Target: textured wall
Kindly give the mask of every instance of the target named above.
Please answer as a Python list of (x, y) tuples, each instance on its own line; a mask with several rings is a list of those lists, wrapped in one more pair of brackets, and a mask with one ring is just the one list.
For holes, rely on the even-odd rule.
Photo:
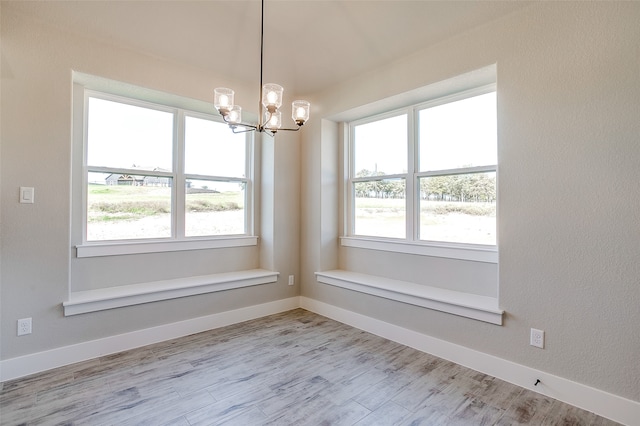
[[(239, 97), (254, 92), (222, 77), (195, 69), (71, 35), (13, 12), (9, 3), (2, 3), (2, 70), (1, 129), (2, 151), (1, 306), (2, 324), (1, 359), (6, 359), (104, 337), (281, 299), (297, 295), (298, 287), (287, 287), (286, 275), (297, 273), (299, 204), (298, 197), (299, 167), (275, 169), (276, 163), (289, 162), (291, 154), (298, 159), (297, 139), (287, 139), (290, 150), (272, 153), (256, 172), (267, 174), (264, 205), (268, 208), (256, 216), (270, 225), (267, 230), (271, 236), (252, 247), (83, 259), (69, 264), (74, 251), (70, 246), (71, 107), (73, 70), (208, 102), (212, 88), (218, 85), (230, 85), (239, 89)], [(271, 268), (282, 273), (277, 283), (68, 317), (63, 317), (61, 303), (67, 299), (71, 276), (85, 288), (119, 285), (253, 268)], [(16, 319), (33, 317), (33, 334), (16, 338)], [(35, 186), (35, 204), (18, 204), (19, 186)], [(279, 194), (283, 182), (291, 187), (291, 192)], [(277, 204), (279, 217), (274, 217)], [(293, 224), (292, 229), (282, 223)]]
[[(640, 2), (544, 2), (443, 42), (349, 82), (319, 96), (328, 117), (339, 117), (345, 111), (496, 63), (498, 76), (499, 180), (499, 300), (506, 313), (504, 326), (496, 326), (316, 283), (312, 273), (323, 266), (303, 252), (304, 287), (302, 295), (307, 296), (635, 400), (640, 402), (640, 332), (640, 190), (640, 143)], [(339, 163), (338, 155), (333, 160), (310, 153), (331, 148), (303, 143), (303, 158), (310, 173), (304, 175), (306, 192), (325, 191), (330, 180), (323, 171)], [(317, 195), (303, 195), (303, 247), (315, 253), (318, 241), (308, 241), (322, 230), (322, 221), (312, 212), (320, 207)], [(380, 254), (354, 253), (343, 247), (338, 262), (343, 267), (366, 268), (367, 261), (381, 269)], [(546, 347), (543, 351), (528, 345), (530, 327), (546, 330)], [(418, 272), (425, 265), (404, 258), (405, 275)], [(333, 146), (336, 141), (306, 134), (310, 142)], [(395, 272), (389, 267), (383, 275), (393, 277)]]

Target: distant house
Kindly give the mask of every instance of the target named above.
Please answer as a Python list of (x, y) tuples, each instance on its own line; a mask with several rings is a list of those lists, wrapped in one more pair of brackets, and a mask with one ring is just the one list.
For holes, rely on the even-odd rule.
[[(109, 174), (105, 180), (106, 185), (117, 185), (140, 186), (170, 187), (172, 179), (168, 177), (139, 175), (121, 174)], [(132, 168), (137, 169), (141, 169), (141, 171), (157, 171), (168, 172), (168, 170), (158, 167), (152, 169), (150, 168), (133, 165)]]
[(134, 176), (126, 174), (111, 174), (105, 179), (106, 185), (119, 185), (138, 186), (142, 186), (144, 183), (144, 178), (140, 176)]
[(169, 187), (171, 186), (171, 178), (166, 177), (148, 176), (144, 176), (143, 179), (143, 186)]
[[(146, 186), (167, 187), (171, 187), (172, 179), (168, 177), (150, 176), (143, 176), (143, 185)], [(153, 168), (154, 171), (170, 172), (170, 170), (165, 169), (158, 167)], [(149, 170), (149, 168), (146, 169)]]

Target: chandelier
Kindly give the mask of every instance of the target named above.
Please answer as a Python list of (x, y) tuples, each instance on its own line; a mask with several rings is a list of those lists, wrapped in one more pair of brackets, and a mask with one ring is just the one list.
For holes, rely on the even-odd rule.
[(258, 124), (242, 123), (242, 108), (234, 103), (234, 90), (227, 88), (215, 88), (214, 93), (214, 106), (234, 133), (239, 133), (255, 131), (264, 132), (273, 136), (280, 130), (287, 131), (298, 131), (303, 124), (309, 119), (310, 103), (304, 100), (296, 100), (292, 102), (292, 118), (297, 126), (296, 128), (282, 128), (282, 115), (279, 109), (282, 105), (283, 95), (283, 86), (271, 83), (263, 84), (264, 29), (264, 0), (261, 1), (261, 30), (260, 41), (261, 45), (260, 56), (260, 88), (258, 112)]

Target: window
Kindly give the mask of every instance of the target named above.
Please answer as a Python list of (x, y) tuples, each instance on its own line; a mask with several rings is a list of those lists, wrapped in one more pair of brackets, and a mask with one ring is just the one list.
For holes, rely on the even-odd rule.
[(363, 235), (398, 238), (406, 238), (406, 201), (407, 163), (407, 114), (401, 114), (354, 126), (353, 140), (354, 164), (353, 188), (355, 212), (354, 231), (355, 235)]
[(216, 116), (91, 90), (84, 90), (84, 104), (83, 181), (84, 201), (82, 206), (84, 221), (82, 243), (149, 241), (180, 241), (250, 235), (252, 231), (250, 209), (252, 183), (250, 177), (251, 144), (248, 134), (234, 134)]
[(349, 124), (350, 136), (349, 150), (347, 236), (401, 240), (406, 242), (426, 244), (430, 242), (458, 245), (496, 245), (496, 203), (497, 147), (496, 102), (495, 86), (491, 85), (413, 106), (379, 116), (365, 118)]

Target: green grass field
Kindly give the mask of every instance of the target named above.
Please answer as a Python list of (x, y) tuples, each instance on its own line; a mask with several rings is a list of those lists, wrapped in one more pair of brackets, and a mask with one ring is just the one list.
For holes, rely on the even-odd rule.
[[(105, 221), (133, 220), (145, 217), (171, 213), (171, 187), (156, 187), (117, 185), (88, 185), (88, 218), (90, 222)], [(242, 210), (244, 203), (244, 195), (241, 191), (221, 193), (203, 190), (192, 190), (186, 195), (186, 212), (214, 212), (219, 211)]]

